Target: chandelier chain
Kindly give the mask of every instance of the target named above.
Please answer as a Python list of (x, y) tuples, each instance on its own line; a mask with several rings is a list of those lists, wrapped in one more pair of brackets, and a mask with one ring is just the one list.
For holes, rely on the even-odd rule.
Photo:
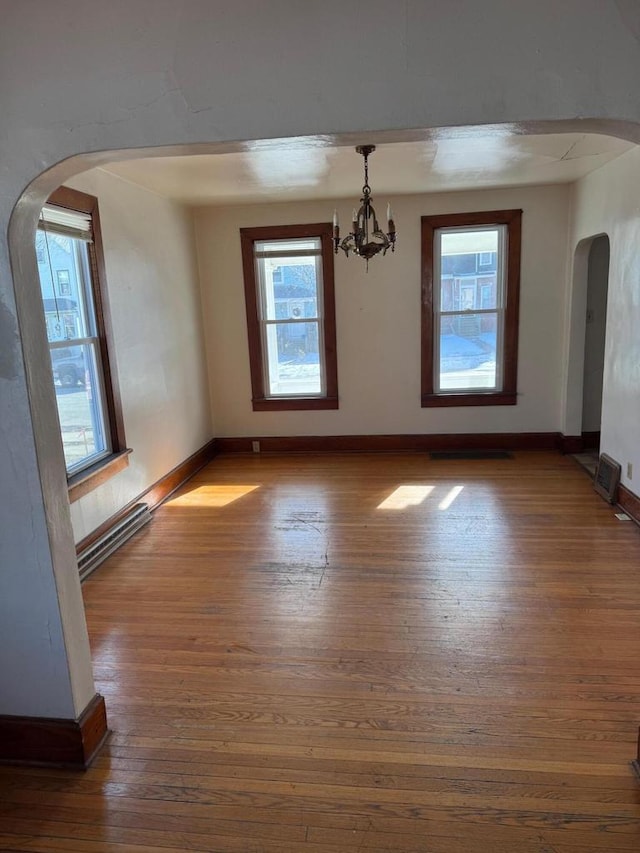
[(368, 180), (368, 152), (363, 155), (364, 159), (364, 174), (365, 182), (363, 186), (363, 195), (370, 195), (371, 191)]

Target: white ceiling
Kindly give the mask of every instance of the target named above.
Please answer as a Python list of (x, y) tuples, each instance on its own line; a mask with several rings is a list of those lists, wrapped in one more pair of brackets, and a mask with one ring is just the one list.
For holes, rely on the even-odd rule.
[[(492, 133), (492, 135), (380, 144), (369, 158), (369, 178), (373, 196), (462, 190), (480, 188), (572, 182), (634, 147), (632, 143), (608, 136), (592, 134), (519, 135)], [(304, 147), (293, 142), (274, 146), (247, 146), (243, 152), (148, 158), (117, 162), (101, 168), (163, 196), (188, 204), (231, 204), (359, 197), (363, 182), (363, 160), (352, 147)]]

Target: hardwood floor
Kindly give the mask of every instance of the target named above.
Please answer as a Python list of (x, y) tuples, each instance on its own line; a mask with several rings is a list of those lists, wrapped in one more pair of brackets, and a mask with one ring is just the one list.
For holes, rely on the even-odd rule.
[(32, 768), (0, 768), (0, 850), (7, 851), (278, 853), (398, 852), (407, 853), (608, 853), (640, 850), (640, 784), (631, 769), (640, 721), (640, 529), (618, 520), (571, 458), (533, 451), (508, 460), (432, 461), (427, 454), (218, 457), (155, 515), (156, 519), (101, 567), (83, 586), (98, 690), (105, 696), (112, 736), (92, 768), (84, 774)]

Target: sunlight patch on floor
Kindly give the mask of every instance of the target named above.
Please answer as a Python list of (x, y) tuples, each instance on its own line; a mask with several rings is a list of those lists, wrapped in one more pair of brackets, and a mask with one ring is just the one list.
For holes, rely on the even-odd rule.
[(208, 485), (197, 487), (166, 502), (165, 506), (181, 506), (222, 507), (226, 506), (258, 489), (260, 485)]
[[(378, 505), (377, 509), (394, 510), (401, 510), (422, 504), (431, 494), (436, 487), (432, 485), (411, 484), (413, 485), (400, 485), (386, 498)], [(464, 489), (464, 485), (458, 485), (450, 488), (446, 495), (442, 498), (438, 505), (438, 509), (443, 510), (448, 510)]]
[(400, 485), (389, 496), (378, 505), (378, 509), (402, 510), (408, 507), (420, 505), (431, 493), (436, 488), (432, 485)]
[(464, 486), (460, 485), (452, 487), (446, 496), (439, 504), (439, 510), (445, 510), (449, 508), (463, 490)]

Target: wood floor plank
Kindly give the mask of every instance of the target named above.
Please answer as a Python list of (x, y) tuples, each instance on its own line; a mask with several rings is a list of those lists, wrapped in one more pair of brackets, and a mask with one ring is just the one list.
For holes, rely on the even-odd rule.
[(186, 850), (208, 853), (382, 853), (614, 853), (640, 850), (640, 788), (631, 768), (640, 720), (640, 530), (619, 521), (572, 460), (552, 453), (529, 452), (507, 460), (435, 460), (418, 453), (222, 456), (201, 471), (85, 583), (83, 587), (97, 686), (106, 698), (111, 736), (92, 768), (82, 774), (48, 768), (0, 768), (0, 851), (43, 853), (175, 853)]

